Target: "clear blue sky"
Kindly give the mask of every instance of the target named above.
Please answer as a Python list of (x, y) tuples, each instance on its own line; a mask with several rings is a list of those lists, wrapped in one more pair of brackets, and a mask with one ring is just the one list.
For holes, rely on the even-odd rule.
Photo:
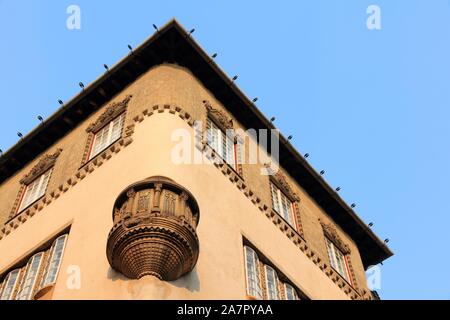
[[(450, 2), (446, 0), (367, 0), (239, 1), (129, 1), (46, 0), (34, 1), (0, 0), (0, 92), (1, 96), (0, 147), (5, 151), (17, 141), (16, 131), (27, 133), (37, 124), (36, 115), (48, 116), (58, 108), (58, 98), (66, 101), (79, 92), (78, 81), (89, 83), (104, 71), (103, 64), (112, 65), (128, 53), (127, 44), (136, 46), (154, 32), (152, 24), (162, 25), (174, 16), (188, 29), (195, 27), (194, 37), (209, 53), (218, 52), (217, 62), (230, 75), (239, 74), (238, 84), (249, 97), (259, 96), (258, 105), (267, 116), (277, 116), (276, 124), (285, 135), (293, 134), (293, 143), (302, 153), (309, 152), (311, 164), (318, 170), (326, 169), (326, 179), (333, 186), (342, 186), (341, 194), (348, 203), (357, 202), (357, 213), (367, 222), (375, 222), (374, 230), (382, 239), (389, 238), (391, 247), (396, 255), (382, 265), (382, 299), (429, 298), (450, 299), (449, 251), (450, 199), (450, 124)], [(366, 9), (371, 3), (381, 7), (382, 30), (366, 29)], [(81, 7), (81, 30), (67, 30), (66, 25), (66, 9), (71, 3)]]

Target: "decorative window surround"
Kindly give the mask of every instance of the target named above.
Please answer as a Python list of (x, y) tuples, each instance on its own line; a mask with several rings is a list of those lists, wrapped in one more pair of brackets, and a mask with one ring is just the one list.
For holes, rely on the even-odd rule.
[[(268, 173), (270, 174), (269, 177), (270, 184), (272, 184), (282, 192), (282, 194), (288, 198), (292, 205), (291, 207), (292, 213), (292, 217), (297, 230), (300, 235), (304, 238), (304, 234), (302, 226), (300, 209), (300, 198), (293, 190), (291, 186), (288, 182), (286, 176), (282, 173), (280, 169), (276, 172), (273, 172), (270, 168), (270, 164), (265, 164), (265, 167)], [(269, 186), (269, 187), (270, 190), (273, 187)], [(273, 207), (272, 210), (276, 211)]]
[(229, 165), (234, 169), (237, 167), (236, 152), (236, 145), (233, 137), (229, 137), (229, 132), (225, 132), (216, 125), (214, 121), (207, 117), (206, 126), (206, 131), (207, 141), (208, 145), (212, 147), (222, 160)]
[(325, 236), (327, 240), (334, 244), (337, 249), (341, 251), (344, 256), (347, 266), (348, 275), (349, 279), (347, 280), (335, 270), (336, 273), (358, 291), (358, 287), (356, 277), (351, 261), (351, 251), (349, 247), (342, 239), (338, 234), (337, 229), (332, 224), (328, 224), (324, 222), (319, 219), (321, 225)]
[(53, 168), (49, 168), (46, 172), (42, 174), (32, 182), (26, 186), (25, 190), (22, 195), (18, 211), (19, 212), (25, 209), (40, 198), (45, 195), (46, 190), (53, 170)]
[(209, 101), (205, 100), (203, 102), (207, 110), (207, 116), (213, 120), (219, 127), (222, 131), (226, 132), (226, 130), (233, 129), (234, 129), (233, 120), (230, 118), (223, 112), (217, 109), (213, 108)]
[[(94, 155), (91, 154), (95, 136), (101, 129), (108, 125), (114, 120), (122, 114), (126, 117), (126, 111), (128, 104), (132, 97), (132, 95), (128, 95), (125, 99), (120, 102), (116, 102), (109, 105), (103, 113), (98, 117), (96, 121), (92, 123), (87, 127), (86, 131), (88, 135), (82, 160), (82, 166), (93, 159), (99, 155), (103, 151), (101, 151)], [(123, 125), (121, 136), (124, 134), (124, 127)]]
[[(192, 127), (200, 139), (196, 141), (196, 148), (203, 152), (207, 157), (214, 158), (212, 149), (207, 147), (202, 140), (203, 129), (195, 125), (195, 121), (190, 114), (178, 106), (166, 104), (164, 105), (156, 105), (145, 109), (126, 124), (124, 137), (112, 145), (83, 167), (78, 170), (74, 175), (56, 189), (49, 193), (49, 197), (45, 197), (10, 221), (6, 223), (0, 231), (0, 241), (53, 201), (91, 173), (114, 155), (119, 152), (125, 147), (132, 143), (135, 124), (141, 123), (145, 118), (161, 113), (168, 112), (181, 118), (191, 127)], [(372, 300), (371, 294), (365, 290), (358, 291), (341, 278), (332, 268), (325, 263), (326, 259), (324, 259), (311, 249), (300, 233), (289, 225), (277, 214), (271, 210), (267, 204), (262, 203), (261, 198), (256, 195), (244, 182), (241, 176), (233, 170), (227, 165), (219, 163), (214, 163), (215, 166), (257, 207), (276, 226), (315, 264), (345, 293), (353, 300)]]
[(52, 154), (46, 154), (40, 158), (38, 162), (31, 170), (31, 171), (20, 180), (20, 188), (16, 199), (11, 210), (8, 220), (8, 223), (12, 219), (16, 217), (20, 213), (18, 210), (21, 205), (22, 199), (26, 191), (28, 185), (48, 171), (53, 167), (62, 151), (62, 149), (58, 149)]
[[(203, 129), (206, 134), (200, 131), (198, 137), (206, 136), (202, 141), (203, 145), (208, 145), (214, 152), (213, 158), (217, 156), (219, 157), (214, 160), (218, 161), (218, 162), (222, 160), (225, 163), (242, 177), (243, 175), (242, 156), (242, 152), (243, 138), (237, 135), (234, 131), (232, 137), (228, 137), (230, 130), (235, 130), (234, 124), (232, 119), (226, 115), (226, 113), (220, 110), (213, 108), (209, 101), (205, 100), (204, 99), (203, 103), (207, 111), (205, 124)], [(226, 136), (226, 139), (230, 138), (233, 139), (234, 144), (232, 149), (234, 153), (232, 157), (233, 164), (226, 163), (228, 159), (224, 159), (221, 155), (220, 150), (216, 150), (208, 144), (208, 140), (207, 136), (209, 131), (211, 128), (211, 124), (215, 126), (221, 132), (220, 136)]]

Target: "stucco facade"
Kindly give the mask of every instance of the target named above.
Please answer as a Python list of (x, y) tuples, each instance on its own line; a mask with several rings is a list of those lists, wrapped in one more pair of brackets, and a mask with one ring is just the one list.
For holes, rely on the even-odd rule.
[[(371, 295), (366, 283), (364, 266), (358, 245), (330, 216), (286, 169), (279, 169), (293, 191), (298, 197), (299, 229), (291, 228), (272, 208), (269, 176), (261, 175), (262, 164), (243, 164), (239, 173), (224, 164), (215, 164), (206, 158), (213, 151), (200, 140), (192, 140), (192, 155), (204, 159), (205, 164), (178, 164), (173, 162), (172, 153), (178, 142), (173, 139), (173, 133), (183, 128), (193, 136), (204, 133), (205, 128), (196, 129), (193, 121), (200, 120), (204, 124), (208, 116), (204, 100), (231, 120), (235, 129), (247, 129), (209, 89), (188, 68), (172, 63), (161, 63), (148, 70), (105, 103), (68, 133), (3, 182), (0, 187), (0, 225), (4, 225), (0, 237), (0, 281), (17, 266), (22, 267), (28, 258), (63, 231), (70, 228), (56, 283), (46, 298), (59, 299), (247, 299), (244, 242), (248, 242), (305, 296), (311, 299), (370, 299)], [(113, 225), (113, 205), (118, 196), (127, 186), (152, 176), (162, 176), (173, 180), (191, 193), (198, 204), (200, 217), (196, 231), (199, 243), (199, 254), (194, 269), (175, 281), (163, 281), (151, 276), (131, 280), (110, 267), (106, 253), (108, 235)], [(125, 110), (125, 122), (121, 137), (93, 159), (84, 162), (89, 136), (86, 129), (103, 115), (110, 105), (123, 101), (129, 96)], [(61, 150), (53, 165), (53, 170), (44, 196), (23, 212), (14, 212), (20, 199), (23, 177), (30, 173), (44, 155), (52, 154), (57, 150)], [(348, 246), (349, 275), (352, 280), (346, 281), (330, 266), (323, 225), (330, 225), (341, 242)], [(80, 276), (80, 286), (72, 289), (69, 284), (73, 275), (74, 265)], [(246, 151), (255, 142), (247, 139), (244, 145)]]

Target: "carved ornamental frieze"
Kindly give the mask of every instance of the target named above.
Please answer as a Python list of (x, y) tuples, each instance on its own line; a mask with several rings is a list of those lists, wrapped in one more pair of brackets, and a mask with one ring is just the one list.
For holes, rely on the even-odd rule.
[(209, 101), (205, 100), (203, 102), (207, 110), (208, 117), (212, 120), (224, 131), (225, 131), (229, 129), (233, 129), (233, 120), (224, 113), (223, 111), (213, 108)]
[(52, 167), (55, 163), (62, 151), (62, 149), (58, 149), (52, 154), (46, 154), (42, 157), (40, 158), (38, 162), (31, 170), (31, 171), (20, 180), (20, 184), (27, 185), (33, 181), (42, 174)]
[(193, 269), (197, 261), (199, 252), (199, 243), (196, 230), (199, 219), (199, 209), (196, 201), (188, 190), (166, 177), (153, 177), (132, 185), (123, 191), (115, 202), (113, 216), (114, 225), (108, 236), (107, 247), (107, 258), (112, 268), (132, 279), (138, 279), (147, 275), (151, 275), (165, 281), (176, 280)]
[(325, 236), (331, 241), (345, 254), (350, 254), (351, 252), (349, 247), (341, 238), (338, 234), (337, 230), (336, 229), (332, 224), (328, 224), (321, 221), (320, 222), (324, 232)]
[(94, 122), (90, 124), (86, 130), (86, 132), (90, 133), (94, 133), (99, 130), (123, 112), (124, 112), (128, 105), (128, 104), (132, 97), (132, 95), (128, 95), (125, 99), (119, 102), (113, 103), (108, 106), (104, 113), (100, 115), (98, 119)]

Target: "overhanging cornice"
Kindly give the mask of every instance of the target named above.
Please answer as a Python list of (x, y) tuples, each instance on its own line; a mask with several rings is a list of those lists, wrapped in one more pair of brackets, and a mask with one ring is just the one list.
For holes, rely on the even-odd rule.
[[(189, 69), (239, 121), (246, 128), (258, 128), (275, 129), (272, 123), (264, 116), (235, 84), (181, 26), (176, 20), (172, 20), (137, 48), (102, 75), (6, 152), (0, 159), (0, 183), (4, 182), (50, 147), (125, 88), (152, 67), (164, 63), (175, 63)], [(284, 136), (280, 135), (280, 164), (330, 216), (357, 244), (365, 267), (377, 264), (393, 255), (390, 250), (306, 161)]]

